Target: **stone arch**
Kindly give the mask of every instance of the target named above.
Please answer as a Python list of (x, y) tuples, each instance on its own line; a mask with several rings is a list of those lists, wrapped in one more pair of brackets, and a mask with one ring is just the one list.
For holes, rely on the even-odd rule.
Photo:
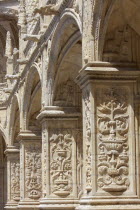
[(9, 122), (10, 120), (9, 127), (9, 146), (13, 146), (16, 142), (17, 145), (18, 143), (16, 138), (18, 134), (20, 131), (20, 107), (18, 95), (14, 95), (11, 102), (10, 111), (10, 117)]
[[(52, 103), (54, 81), (57, 74), (56, 70), (63, 59), (63, 56), (66, 55), (71, 48), (77, 41), (81, 39), (82, 34), (81, 23), (80, 19), (76, 13), (72, 10), (67, 10), (61, 15), (60, 20), (55, 30), (52, 40), (49, 56), (48, 70), (47, 79), (48, 83), (47, 85), (48, 105), (51, 105)], [(58, 62), (59, 60), (59, 64)]]
[[(79, 71), (82, 67), (82, 43), (81, 32), (77, 25), (72, 26), (76, 29), (72, 33), (66, 33), (67, 27), (68, 25), (67, 16), (63, 23), (60, 21), (62, 25), (58, 26), (53, 37), (51, 50), (50, 57), (52, 59), (54, 58), (48, 69), (50, 74), (48, 78), (48, 82), (51, 80), (52, 83), (50, 87), (51, 94), (50, 96), (51, 98), (50, 103), (51, 107), (44, 107), (44, 109), (56, 109), (56, 114), (54, 117), (56, 124), (54, 124), (51, 117), (49, 120), (48, 126), (54, 126), (56, 131), (52, 130), (56, 136), (57, 131), (63, 136), (66, 135), (63, 133), (68, 133), (70, 136), (75, 134), (75, 137), (71, 143), (73, 145), (73, 149), (69, 148), (70, 153), (75, 155), (71, 155), (71, 161), (76, 164), (77, 160), (81, 163), (82, 161), (82, 110), (81, 112), (82, 104), (82, 100), (81, 91), (75, 81), (76, 76), (77, 76)], [(82, 190), (83, 189), (79, 187), (82, 186), (82, 164), (77, 164), (77, 167), (71, 169), (73, 174), (75, 178), (72, 178), (76, 188), (73, 193), (75, 197), (81, 195)], [(53, 176), (52, 181), (59, 179), (60, 173), (57, 177), (54, 172)], [(69, 24), (76, 24), (75, 19), (69, 19)], [(64, 191), (62, 186), (62, 192), (64, 192), (64, 198), (67, 197), (67, 193)], [(53, 192), (62, 198), (59, 194), (59, 189), (58, 192)], [(57, 115), (59, 112), (60, 109), (64, 115), (62, 117), (61, 112)], [(78, 181), (76, 177), (80, 177)], [(50, 157), (50, 164), (52, 160)], [(56, 146), (59, 145), (59, 141)]]
[[(31, 112), (32, 107), (33, 109), (33, 104), (34, 98), (38, 92), (39, 91), (42, 89), (42, 85), (41, 80), (40, 70), (37, 64), (34, 63), (30, 69), (30, 70), (27, 76), (25, 84), (25, 88), (23, 100), (23, 129), (25, 130), (29, 129), (29, 119)], [(39, 101), (41, 107), (41, 97), (39, 94)]]

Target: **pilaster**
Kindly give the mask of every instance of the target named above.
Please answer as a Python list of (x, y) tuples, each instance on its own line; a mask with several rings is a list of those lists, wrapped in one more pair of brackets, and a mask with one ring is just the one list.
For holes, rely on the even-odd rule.
[(5, 153), (7, 157), (7, 202), (5, 208), (6, 209), (8, 210), (13, 209), (11, 210), (17, 209), (18, 203), (20, 199), (20, 158), (19, 149), (13, 146), (9, 147), (7, 147), (6, 151), (5, 149)]
[(21, 195), (20, 196), (20, 201), (18, 207), (18, 209), (22, 210), (23, 209), (38, 209), (39, 201), (39, 200), (42, 195), (42, 177), (41, 158), (41, 138), (37, 133), (33, 133), (29, 131), (25, 131), (20, 133), (18, 137), (20, 141), (20, 178), (21, 182), (20, 191)]
[(82, 137), (79, 122), (80, 113), (75, 110), (75, 108), (67, 108), (54, 106), (52, 107), (44, 107), (44, 108), (38, 117), (42, 124), (42, 164), (43, 172), (42, 180), (43, 188), (43, 196), (40, 202), (40, 209), (59, 209), (63, 209), (67, 208), (74, 209), (78, 202), (78, 198), (81, 192), (82, 185), (81, 180), (81, 170), (82, 166), (81, 159), (81, 143)]
[(133, 64), (117, 63), (111, 63), (95, 62), (88, 65), (82, 69), (77, 78), (77, 80), (82, 89), (83, 101), (83, 181), (84, 184), (83, 189), (83, 195), (80, 201), (80, 205), (76, 209), (80, 210), (83, 209), (118, 209), (117, 205), (119, 202), (121, 209), (126, 210), (125, 204), (132, 204), (128, 207), (131, 209), (140, 209), (136, 204), (140, 204), (140, 198), (139, 194), (140, 190), (138, 185), (139, 181), (139, 157), (136, 148), (140, 146), (136, 136), (136, 129), (135, 118), (139, 116), (135, 116), (135, 100), (137, 93), (137, 79), (140, 74), (140, 72)]

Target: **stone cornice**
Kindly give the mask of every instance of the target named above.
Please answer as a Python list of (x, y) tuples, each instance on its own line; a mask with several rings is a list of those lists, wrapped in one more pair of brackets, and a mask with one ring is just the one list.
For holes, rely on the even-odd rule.
[(89, 81), (94, 80), (98, 80), (100, 81), (106, 79), (111, 79), (127, 81), (127, 82), (132, 81), (130, 82), (134, 81), (135, 83), (136, 79), (140, 76), (140, 69), (137, 68), (135, 64), (125, 63), (118, 63), (100, 62), (93, 62), (95, 63), (90, 63), (85, 66), (79, 73), (79, 74), (76, 79), (76, 82), (82, 87), (84, 87)]

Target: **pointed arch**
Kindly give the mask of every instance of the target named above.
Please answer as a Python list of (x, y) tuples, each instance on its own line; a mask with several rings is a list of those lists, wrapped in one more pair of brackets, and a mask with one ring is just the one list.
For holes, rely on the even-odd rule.
[(81, 40), (82, 34), (82, 30), (81, 21), (79, 17), (73, 10), (68, 9), (61, 15), (60, 20), (55, 30), (52, 40), (50, 52), (48, 67), (47, 80), (48, 81), (47, 86), (47, 93), (48, 99), (47, 97), (48, 103), (47, 101), (48, 105), (51, 105), (52, 103), (53, 91), (54, 81), (57, 74), (57, 70), (62, 61), (64, 57), (69, 51), (74, 44), (80, 40)]

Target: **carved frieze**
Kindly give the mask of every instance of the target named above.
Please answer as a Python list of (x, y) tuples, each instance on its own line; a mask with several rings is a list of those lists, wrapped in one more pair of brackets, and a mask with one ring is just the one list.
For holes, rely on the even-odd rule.
[(128, 96), (129, 98), (128, 92), (126, 88), (109, 87), (105, 87), (97, 90), (97, 96), (96, 94), (97, 104), (96, 114), (97, 120), (97, 149), (98, 153), (97, 158), (98, 166), (97, 164), (98, 170), (98, 177), (97, 181), (98, 187), (105, 191), (110, 192), (121, 192), (126, 191), (129, 187), (130, 183), (129, 176), (129, 147), (128, 143), (129, 127), (129, 111)]
[(42, 174), (41, 157), (41, 143), (35, 143), (31, 142), (33, 143), (25, 144), (25, 194), (26, 198), (34, 199), (38, 199), (41, 197), (42, 191)]

